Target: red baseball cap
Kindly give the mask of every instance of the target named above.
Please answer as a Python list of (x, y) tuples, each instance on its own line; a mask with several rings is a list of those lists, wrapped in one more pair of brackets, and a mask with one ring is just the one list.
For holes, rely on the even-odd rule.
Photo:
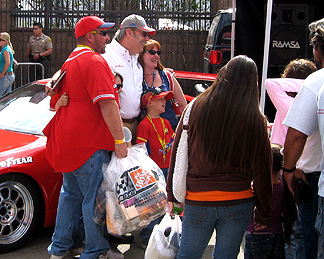
[(169, 91), (161, 92), (157, 94), (151, 91), (150, 91), (146, 93), (141, 97), (141, 104), (143, 109), (145, 109), (149, 100), (155, 100), (160, 99), (164, 97), (166, 101), (167, 101), (173, 98), (174, 96), (174, 95), (173, 91)]
[(103, 20), (96, 16), (85, 16), (78, 21), (75, 27), (75, 34), (76, 38), (78, 38), (86, 34), (87, 33), (92, 31), (98, 28), (107, 29), (108, 29), (112, 28), (115, 24), (116, 23), (108, 22), (104, 22)]

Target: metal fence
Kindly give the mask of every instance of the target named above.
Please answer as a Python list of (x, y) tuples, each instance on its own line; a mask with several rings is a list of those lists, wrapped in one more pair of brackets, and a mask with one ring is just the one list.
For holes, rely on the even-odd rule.
[[(111, 39), (122, 21), (128, 15), (133, 13), (142, 15), (149, 25), (157, 29), (157, 33), (152, 37), (162, 43), (162, 51), (161, 60), (163, 64), (176, 70), (195, 71), (202, 71), (203, 61), (203, 47), (205, 43), (211, 21), (219, 7), (219, 1), (213, 0), (141, 0), (137, 1), (129, 0), (124, 1), (114, 0), (2, 0), (0, 5), (0, 30), (9, 32), (15, 52), (15, 57), (18, 62), (28, 62), (26, 47), (29, 38), (32, 34), (32, 27), (34, 22), (41, 22), (44, 26), (44, 33), (50, 36), (53, 42), (53, 53), (51, 57), (50, 75), (56, 72), (76, 45), (74, 34), (74, 26), (79, 19), (86, 15), (96, 15), (107, 21), (117, 22), (115, 28), (109, 31)], [(226, 8), (230, 5), (227, 0), (222, 7)]]
[(17, 63), (17, 65), (14, 70), (15, 76), (15, 81), (12, 87), (12, 89), (15, 89), (19, 87), (32, 81), (31, 77), (34, 78), (38, 77), (36, 72), (38, 66), (41, 72), (42, 78), (44, 78), (44, 66), (40, 63), (23, 62), (21, 63)]

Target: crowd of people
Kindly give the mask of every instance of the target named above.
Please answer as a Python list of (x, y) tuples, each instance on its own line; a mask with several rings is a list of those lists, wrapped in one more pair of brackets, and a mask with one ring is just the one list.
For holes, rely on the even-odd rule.
[[(67, 254), (82, 253), (80, 258), (124, 258), (122, 254), (112, 251), (104, 234), (103, 226), (96, 225), (93, 221), (93, 211), (96, 191), (102, 179), (101, 165), (108, 162), (113, 151), (121, 158), (127, 156), (127, 148), (122, 127), (126, 126), (132, 131), (133, 143), (145, 143), (150, 156), (161, 168), (167, 181), (167, 201), (180, 203), (175, 194), (177, 186), (174, 175), (179, 173), (176, 163), (188, 163), (188, 168), (183, 179), (186, 184), (185, 202), (183, 203), (182, 234), (177, 258), (202, 258), (212, 234), (216, 230), (216, 241), (212, 258), (236, 258), (245, 233), (245, 258), (323, 258), (323, 181), (321, 175), (322, 146), (321, 145), (324, 103), (322, 93), (324, 56), (324, 19), (310, 24), (309, 28), (316, 64), (306, 59), (294, 60), (287, 65), (280, 79), (267, 79), (266, 86), (270, 97), (277, 110), (270, 140), (268, 134), (266, 117), (259, 110), (258, 72), (255, 62), (247, 56), (236, 56), (221, 69), (215, 82), (204, 92), (196, 98), (189, 109), (180, 86), (170, 69), (165, 68), (160, 62), (161, 44), (148, 37), (155, 34), (155, 29), (148, 27), (142, 16), (130, 15), (124, 19), (110, 44), (107, 32), (114, 24), (105, 22), (94, 16), (83, 17), (76, 25), (75, 32), (78, 44), (62, 67), (67, 73), (61, 87), (55, 92), (47, 85), (47, 90), (52, 97), (51, 106), (57, 113), (44, 130), (48, 138), (46, 156), (55, 169), (63, 172), (63, 184), (59, 202), (56, 226), (48, 251), (52, 258), (64, 258)], [(178, 155), (183, 131), (188, 132), (188, 160), (182, 161)], [(145, 249), (154, 226), (162, 219), (157, 219), (140, 232)], [(85, 247), (80, 244), (80, 226), (84, 227)], [(184, 124), (184, 115), (179, 121), (179, 115), (188, 113), (188, 125)]]
[[(185, 200), (183, 204), (182, 233), (177, 259), (202, 258), (213, 232), (216, 231), (216, 241), (212, 258), (231, 259), (237, 258), (243, 238), (246, 233), (244, 257), (248, 259), (259, 258), (324, 258), (324, 176), (320, 174), (323, 169), (324, 131), (324, 19), (310, 23), (309, 28), (315, 63), (305, 59), (292, 60), (286, 67), (281, 78), (267, 80), (266, 85), (268, 93), (277, 111), (270, 139), (268, 133), (267, 118), (260, 112), (257, 66), (251, 58), (243, 55), (234, 57), (219, 72), (217, 78), (209, 88), (197, 96), (189, 109), (181, 88), (172, 71), (161, 64), (162, 46), (158, 41), (148, 38), (156, 33), (155, 29), (148, 27), (143, 17), (133, 14), (124, 19), (111, 42), (107, 31), (116, 25), (112, 22), (105, 22), (97, 16), (86, 16), (79, 20), (75, 27), (76, 47), (65, 61), (61, 69), (44, 89), (51, 97), (51, 109), (56, 113), (44, 130), (47, 140), (46, 157), (54, 169), (63, 173), (63, 183), (59, 199), (55, 229), (48, 251), (52, 259), (65, 258), (69, 255), (80, 255), (80, 258), (123, 259), (123, 254), (112, 250), (105, 235), (105, 226), (96, 224), (93, 220), (96, 194), (103, 177), (102, 170), (103, 163), (109, 163), (113, 151), (119, 159), (128, 155), (123, 127), (129, 128), (133, 136), (133, 143), (145, 143), (150, 156), (162, 170), (167, 181), (166, 191), (168, 202), (181, 203), (174, 192), (178, 185), (175, 175), (179, 173), (176, 163), (188, 163), (183, 180), (186, 184)], [(10, 91), (15, 77), (13, 72), (14, 52), (8, 33), (0, 33), (0, 96)], [(34, 24), (34, 34), (29, 40), (27, 50), (31, 62), (39, 62), (47, 67), (52, 48), (51, 39), (42, 33), (42, 24)], [(146, 247), (154, 226), (160, 222), (160, 217), (140, 232), (144, 249)], [(182, 136), (185, 131), (189, 137), (183, 140), (187, 142), (186, 161), (177, 155), (183, 142)], [(51, 88), (52, 81), (64, 71), (65, 75), (59, 88), (55, 90)], [(184, 124), (184, 113), (189, 119), (188, 125)]]
[[(122, 254), (112, 251), (107, 240), (104, 236), (104, 226), (96, 225), (93, 220), (93, 215), (97, 190), (102, 179), (102, 163), (109, 163), (111, 152), (116, 152), (117, 157), (122, 158), (127, 156), (127, 148), (122, 127), (126, 126), (131, 130), (134, 144), (144, 142), (152, 159), (160, 166), (167, 178), (168, 169), (174, 133), (178, 120), (177, 113), (181, 113), (187, 103), (178, 82), (169, 70), (156, 76), (155, 67), (159, 61), (160, 51), (152, 46), (148, 36), (155, 34), (155, 29), (148, 27), (144, 19), (137, 15), (130, 15), (124, 19), (110, 44), (107, 44), (110, 39), (107, 32), (115, 23), (106, 23), (95, 16), (87, 16), (78, 21), (75, 28), (75, 34), (77, 41), (77, 46), (64, 63), (59, 73), (66, 71), (61, 87), (55, 91), (50, 87), (50, 83), (46, 86), (46, 90), (51, 97), (51, 109), (57, 113), (43, 131), (48, 138), (46, 155), (51, 165), (57, 170), (63, 172), (63, 184), (59, 200), (56, 225), (51, 244), (48, 248), (51, 258), (63, 258), (67, 255), (83, 252), (80, 258), (123, 258)], [(154, 226), (162, 219), (158, 219), (142, 230), (141, 235), (145, 247)], [(75, 237), (80, 235), (80, 221), (84, 224), (85, 247), (75, 241)], [(146, 63), (150, 63), (148, 69), (152, 69), (150, 87), (146, 84), (144, 71), (148, 68)], [(142, 67), (138, 59), (139, 55), (146, 56)], [(161, 117), (173, 118), (171, 127), (170, 121)], [(171, 101), (177, 105), (175, 109)], [(155, 53), (149, 53), (153, 49)]]

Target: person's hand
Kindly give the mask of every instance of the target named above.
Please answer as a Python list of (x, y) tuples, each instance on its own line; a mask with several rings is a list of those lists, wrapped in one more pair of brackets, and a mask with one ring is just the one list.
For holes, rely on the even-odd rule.
[(168, 201), (167, 205), (166, 206), (166, 211), (168, 214), (169, 212), (171, 216), (182, 214), (178, 212), (179, 213), (175, 213), (175, 211), (174, 207), (176, 207), (182, 210), (183, 212), (184, 204), (185, 203), (179, 203)]
[(51, 97), (55, 95), (56, 91), (55, 93), (55, 89), (54, 91), (51, 86), (52, 86), (52, 80), (51, 80), (46, 84), (45, 89), (45, 93), (49, 96)]
[(287, 184), (288, 188), (294, 197), (294, 189), (296, 184), (296, 180), (294, 172), (296, 171), (296, 170), (293, 172), (283, 172), (285, 180)]
[(302, 179), (304, 182), (308, 184), (308, 182), (305, 174), (301, 169), (297, 168), (294, 172), (295, 178), (298, 179)]
[(173, 69), (171, 68), (165, 68), (165, 70), (166, 70), (171, 74), (175, 76), (175, 73)]
[(117, 157), (119, 158), (123, 158), (127, 157), (128, 152), (126, 142), (125, 142), (121, 144), (115, 144), (115, 152)]
[(0, 73), (0, 78), (3, 78), (5, 73)]
[(33, 60), (36, 60), (34, 61), (38, 60), (39, 56), (40, 57), (38, 53), (34, 55), (33, 56)]
[(261, 224), (255, 221), (254, 222), (254, 227), (255, 231), (259, 231), (265, 229), (267, 226)]
[(57, 102), (58, 102), (60, 106), (67, 106), (68, 104), (69, 98), (65, 92), (64, 92), (62, 96), (61, 96)]

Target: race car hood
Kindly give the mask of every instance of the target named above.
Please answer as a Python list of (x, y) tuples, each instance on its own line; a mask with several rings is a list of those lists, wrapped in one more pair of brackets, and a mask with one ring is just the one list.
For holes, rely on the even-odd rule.
[(39, 140), (42, 138), (46, 139), (47, 138), (41, 136), (28, 134), (4, 130), (0, 130), (0, 152), (0, 156), (2, 156), (4, 151), (6, 153), (7, 151), (11, 152), (15, 150), (15, 151), (22, 150), (26, 148), (30, 148), (30, 145), (39, 145)]

